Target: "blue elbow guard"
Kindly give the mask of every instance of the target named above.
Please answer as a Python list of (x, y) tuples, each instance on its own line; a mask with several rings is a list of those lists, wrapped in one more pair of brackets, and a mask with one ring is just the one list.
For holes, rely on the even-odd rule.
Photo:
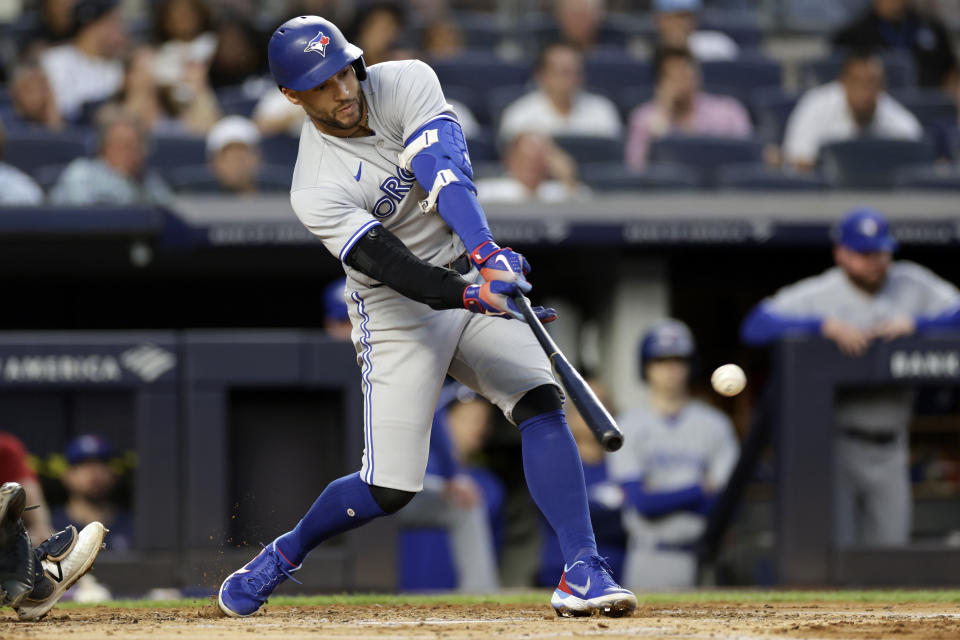
[(460, 183), (476, 195), (476, 188), (472, 181), (473, 173), (465, 140), (459, 123), (455, 120), (444, 117), (429, 122), (414, 133), (406, 143), (405, 148), (399, 158), (402, 167), (412, 171), (420, 184), (429, 191), (428, 198), (420, 203), (420, 207), (425, 213), (430, 211), (435, 207), (441, 190), (449, 185)]

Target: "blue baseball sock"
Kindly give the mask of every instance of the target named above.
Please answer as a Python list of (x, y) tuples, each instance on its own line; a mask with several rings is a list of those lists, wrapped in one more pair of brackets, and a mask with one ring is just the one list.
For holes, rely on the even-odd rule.
[(568, 565), (583, 557), (598, 554), (589, 513), (589, 508), (581, 461), (574, 439), (568, 427), (562, 410), (555, 410), (530, 418), (519, 424), (521, 434), (524, 471), (528, 488), (534, 500), (558, 537), (565, 561)]
[(294, 565), (300, 565), (309, 552), (325, 540), (344, 532), (359, 527), (375, 518), (385, 514), (373, 498), (369, 486), (361, 480), (358, 472), (332, 481), (325, 489), (293, 530), (277, 538), (277, 546), (283, 556)]

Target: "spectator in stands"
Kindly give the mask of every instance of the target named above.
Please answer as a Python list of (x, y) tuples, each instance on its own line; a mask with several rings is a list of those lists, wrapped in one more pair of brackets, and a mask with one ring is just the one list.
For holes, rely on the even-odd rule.
[[(599, 554), (605, 558), (613, 570), (613, 576), (622, 577), (626, 543), (626, 536), (622, 524), (623, 493), (620, 485), (609, 478), (604, 450), (598, 442), (575, 406), (567, 404), (567, 417), (570, 430), (576, 442), (582, 462), (589, 503), (591, 518)], [(540, 565), (537, 575), (537, 583), (541, 586), (555, 586), (557, 574), (563, 572), (564, 561), (556, 534), (545, 519), (540, 518), (541, 545)], [(599, 380), (588, 378), (588, 383), (604, 405), (608, 404), (605, 390)]]
[(220, 20), (215, 31), (217, 45), (210, 63), (208, 74), (209, 84), (216, 90), (221, 88), (239, 85), (252, 78), (258, 78), (267, 72), (265, 45), (268, 40), (247, 21), (236, 17)]
[(882, 61), (874, 54), (854, 51), (847, 59), (838, 80), (807, 91), (795, 107), (788, 120), (785, 132), (783, 153), (786, 162), (799, 170), (811, 170), (815, 166), (821, 147), (830, 142), (841, 141), (863, 136), (915, 140), (920, 140), (924, 131), (913, 114), (897, 102), (884, 91), (884, 74)]
[(35, 55), (41, 50), (48, 47), (63, 44), (71, 38), (74, 32), (73, 9), (78, 0), (40, 0), (37, 4), (38, 24), (19, 39), (18, 47), (20, 55)]
[(937, 17), (911, 5), (910, 0), (873, 0), (872, 5), (860, 16), (833, 35), (832, 42), (835, 46), (853, 49), (898, 49), (912, 56), (915, 61), (919, 85), (927, 87), (939, 87), (952, 88), (957, 82), (957, 61), (949, 31)]
[(15, 167), (3, 162), (3, 151), (5, 134), (2, 124), (0, 124), (0, 206), (40, 205), (43, 200), (43, 191), (32, 178)]
[(58, 108), (44, 70), (37, 61), (28, 59), (17, 64), (14, 68), (10, 84), (10, 106), (0, 106), (3, 124), (10, 130), (17, 130), (39, 128), (57, 131), (64, 127), (64, 120)]
[(51, 191), (51, 201), (57, 204), (74, 205), (107, 204), (111, 205), (162, 204), (169, 202), (172, 196), (169, 188), (160, 176), (146, 167), (148, 136), (139, 120), (117, 108), (102, 110), (98, 115), (98, 130), (99, 152), (96, 158), (78, 158), (69, 164), (59, 178)]
[(520, 133), (539, 132), (549, 135), (578, 135), (616, 138), (620, 136), (623, 128), (615, 105), (606, 97), (583, 91), (584, 77), (584, 56), (573, 46), (563, 43), (553, 43), (542, 49), (535, 64), (535, 77), (537, 88), (507, 106), (503, 113), (499, 133), (502, 141), (509, 142)]
[(554, 14), (559, 30), (559, 38), (567, 43), (577, 47), (581, 52), (586, 53), (601, 43), (601, 29), (603, 25), (606, 11), (605, 0), (558, 0), (554, 5)]
[(352, 333), (352, 327), (347, 306), (345, 300), (345, 294), (346, 278), (339, 278), (327, 286), (323, 291), (324, 331), (329, 337), (340, 340), (349, 341)]
[[(462, 30), (458, 23), (451, 19), (440, 19), (430, 23), (424, 28), (421, 38), (424, 57), (428, 60), (438, 60), (455, 58), (463, 53), (465, 46), (465, 38)], [(490, 43), (492, 47), (496, 43)]]
[(36, 509), (24, 511), (22, 517), (34, 545), (38, 544), (53, 534), (50, 512), (35, 471), (29, 464), (27, 452), (22, 442), (15, 435), (5, 432), (0, 432), (0, 484), (7, 482), (18, 482), (26, 491), (26, 505), (37, 505)]
[(608, 456), (609, 475), (622, 486), (626, 504), (624, 523), (629, 538), (622, 582), (634, 589), (687, 588), (695, 585), (697, 564), (693, 547), (703, 532), (717, 496), (726, 486), (739, 456), (739, 448), (731, 421), (726, 415), (711, 406), (690, 397), (689, 382), (695, 359), (695, 344), (689, 328), (679, 321), (669, 319), (657, 323), (645, 333), (638, 350), (639, 373), (647, 384), (647, 400), (621, 417), (618, 422), (624, 432), (624, 448)]
[(365, 63), (370, 65), (389, 60), (388, 52), (392, 47), (394, 42), (401, 36), (405, 26), (406, 16), (403, 7), (399, 2), (375, 2), (358, 11), (356, 19), (346, 35), (349, 41), (354, 43), (363, 50)]
[(131, 549), (133, 538), (133, 521), (131, 515), (115, 503), (114, 494), (119, 479), (109, 464), (115, 458), (113, 449), (107, 441), (97, 435), (87, 434), (76, 438), (69, 443), (65, 451), (68, 468), (64, 471), (61, 480), (68, 494), (66, 503), (52, 511), (51, 518), (56, 528), (62, 529), (72, 524), (79, 530), (91, 522), (98, 520), (111, 532), (105, 539), (107, 551), (125, 551)]
[(184, 76), (176, 86), (161, 87), (154, 72), (157, 68), (155, 51), (149, 47), (138, 47), (132, 51), (125, 61), (123, 86), (108, 104), (120, 108), (138, 118), (151, 134), (205, 134), (219, 118), (220, 112), (215, 95), (207, 83), (206, 68), (200, 63), (188, 63), (184, 70)]
[(559, 147), (548, 137), (539, 133), (532, 132), (518, 134), (508, 145), (503, 161), (506, 174), (500, 177), (482, 178), (476, 181), (480, 202), (522, 202), (526, 201), (559, 202), (569, 200), (585, 200), (591, 192), (579, 182), (577, 166), (573, 158)]
[[(897, 245), (886, 218), (878, 211), (862, 208), (849, 212), (835, 228), (833, 253), (836, 266), (821, 274), (786, 287), (759, 303), (744, 320), (740, 335), (750, 345), (767, 345), (787, 335), (821, 336), (835, 342), (840, 352), (850, 357), (862, 357), (875, 341), (941, 330), (960, 329), (960, 290), (916, 263), (891, 260)], [(908, 431), (913, 403), (913, 392), (905, 388), (840, 389), (835, 400), (835, 532), (837, 544), (899, 545), (908, 543), (911, 529), (911, 495), (908, 473)]]
[(195, 66), (208, 67), (217, 47), (217, 38), (213, 32), (210, 9), (202, 0), (163, 0), (156, 5), (153, 18), (154, 40), (157, 47), (156, 56), (153, 62), (154, 73), (157, 83), (165, 87), (175, 87), (184, 81), (188, 67)]
[(701, 0), (654, 0), (653, 4), (658, 46), (672, 48), (688, 48), (699, 61), (728, 60), (736, 58), (739, 53), (738, 44), (723, 32), (697, 29), (698, 15), (703, 6)]
[(75, 121), (81, 117), (84, 103), (101, 101), (113, 95), (122, 86), (123, 72), (120, 56), (127, 40), (127, 31), (121, 15), (117, 0), (77, 0), (74, 10), (73, 19), (76, 31), (71, 42), (48, 50), (41, 55), (41, 63), (52, 88), (58, 108), (67, 120)]
[(654, 59), (654, 69), (656, 80), (655, 98), (634, 109), (629, 119), (625, 158), (626, 164), (633, 169), (642, 169), (646, 166), (651, 143), (657, 138), (670, 134), (693, 134), (748, 138), (752, 133), (752, 126), (746, 109), (734, 98), (709, 94), (701, 90), (701, 79), (697, 62), (688, 48), (662, 48), (657, 50)]
[(260, 135), (255, 123), (241, 116), (229, 116), (219, 121), (210, 131), (206, 139), (206, 148), (210, 167), (222, 191), (237, 195), (254, 193), (259, 190), (259, 176), (261, 161), (259, 148), (260, 142)]

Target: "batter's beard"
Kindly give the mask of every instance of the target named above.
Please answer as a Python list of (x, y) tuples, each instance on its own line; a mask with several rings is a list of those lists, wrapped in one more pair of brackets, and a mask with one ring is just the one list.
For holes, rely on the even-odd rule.
[[(358, 105), (357, 115), (349, 123), (345, 123), (336, 117), (337, 111), (323, 116), (316, 114), (312, 116), (315, 120), (326, 128), (336, 130), (348, 131), (357, 127), (363, 119), (365, 112), (365, 101), (360, 95), (355, 99), (354, 103)], [(348, 105), (341, 105), (338, 109), (342, 108)]]

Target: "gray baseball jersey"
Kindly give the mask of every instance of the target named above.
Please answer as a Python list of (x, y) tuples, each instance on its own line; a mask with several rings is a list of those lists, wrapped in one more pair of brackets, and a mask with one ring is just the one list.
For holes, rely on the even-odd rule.
[[(439, 311), (403, 296), (345, 264), (347, 276), (346, 296), (364, 391), (364, 452), (360, 476), (369, 484), (408, 491), (420, 491), (426, 466), (431, 422), (442, 383), (447, 373), (498, 405), (509, 418), (514, 404), (530, 389), (545, 384), (556, 384), (548, 359), (524, 323), (455, 309)], [(420, 258), (435, 265), (449, 264), (465, 252), (464, 244), (435, 211), (424, 215), (417, 203), (428, 196), (412, 173), (402, 168), (399, 158), (404, 142), (422, 126), (439, 117), (456, 118), (432, 69), (418, 60), (381, 63), (367, 68), (367, 78), (360, 83), (368, 108), (368, 125), (375, 135), (355, 138), (338, 138), (321, 133), (309, 118), (304, 120), (290, 198), (297, 216), (342, 263), (355, 243), (374, 225), (383, 224)], [(480, 279), (476, 268), (463, 277), (472, 281)]]
[[(771, 310), (778, 313), (795, 316), (818, 316), (835, 318), (863, 329), (870, 329), (885, 321), (904, 316), (934, 316), (949, 310), (960, 303), (960, 291), (954, 286), (920, 265), (906, 261), (897, 261), (890, 265), (884, 287), (873, 296), (856, 287), (839, 267), (834, 267), (819, 275), (808, 278), (783, 288), (767, 301)], [(909, 422), (913, 392), (906, 390), (867, 390), (845, 391), (842, 401), (836, 404), (836, 422), (841, 427), (880, 431), (904, 429)]]
[[(624, 433), (624, 448), (607, 456), (610, 479), (620, 482), (640, 481), (646, 490), (652, 492), (677, 490), (699, 484), (717, 490), (725, 486), (739, 455), (739, 448), (730, 419), (722, 412), (700, 401), (691, 400), (677, 416), (666, 417), (646, 406), (639, 406), (617, 420)], [(628, 508), (624, 519), (625, 525), (632, 538), (648, 540), (651, 546), (661, 543), (689, 543), (700, 535), (705, 524), (705, 517), (691, 512), (679, 512), (654, 520), (648, 520), (634, 510)]]

